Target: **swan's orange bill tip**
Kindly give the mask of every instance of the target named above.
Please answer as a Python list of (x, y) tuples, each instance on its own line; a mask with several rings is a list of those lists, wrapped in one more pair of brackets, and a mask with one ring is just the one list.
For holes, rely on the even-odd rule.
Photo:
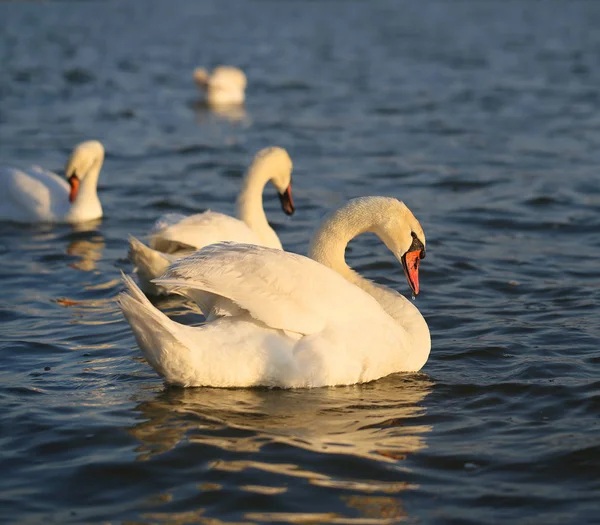
[(77, 195), (79, 187), (80, 182), (76, 175), (72, 175), (68, 180), (70, 187), (69, 200), (72, 204), (73, 203)]
[(421, 251), (416, 249), (415, 251), (407, 252), (402, 258), (403, 267), (407, 281), (414, 295), (418, 295), (419, 291), (419, 277), (418, 273)]
[(293, 215), (295, 208), (292, 196), (291, 182), (283, 193), (279, 194), (280, 202), (281, 202), (282, 210), (288, 215)]

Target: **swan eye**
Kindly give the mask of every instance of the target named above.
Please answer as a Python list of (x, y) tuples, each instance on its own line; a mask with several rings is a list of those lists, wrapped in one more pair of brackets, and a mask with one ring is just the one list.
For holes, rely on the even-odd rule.
[(425, 246), (423, 244), (418, 238), (417, 234), (415, 232), (411, 232), (411, 235), (413, 239), (413, 241), (408, 251), (408, 252), (419, 251), (419, 257), (420, 259), (424, 259), (426, 254)]

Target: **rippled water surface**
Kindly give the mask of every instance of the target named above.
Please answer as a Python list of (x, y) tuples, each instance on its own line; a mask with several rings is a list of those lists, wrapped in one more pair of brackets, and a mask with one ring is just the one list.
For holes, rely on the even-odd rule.
[[(60, 171), (73, 145), (89, 137), (101, 140), (108, 150), (99, 185), (106, 217), (76, 230), (67, 226), (0, 226), (0, 520), (12, 523), (453, 523), (600, 523), (599, 328), (600, 267), (600, 2), (466, 1), (175, 1), (140, 1), (0, 3), (0, 163), (22, 166), (37, 164)], [(417, 304), (431, 327), (433, 347), (429, 361), (420, 374), (390, 376), (377, 382), (352, 387), (290, 391), (168, 388), (144, 361), (114, 301), (121, 288), (119, 271), (132, 271), (126, 258), (128, 233), (143, 237), (159, 213), (216, 210), (231, 213), (243, 171), (257, 150), (271, 143), (287, 147), (294, 161), (296, 216), (285, 218), (272, 191), (265, 194), (266, 209), (287, 250), (306, 253), (309, 236), (324, 213), (354, 196), (379, 194), (401, 197), (420, 219), (429, 240)], [(245, 69), (250, 83), (245, 111), (218, 113), (203, 108), (191, 78), (194, 66), (235, 64)], [(376, 237), (364, 236), (350, 246), (347, 259), (368, 276), (408, 294), (401, 268)], [(158, 305), (181, 322), (199, 321), (187, 303), (175, 300)]]

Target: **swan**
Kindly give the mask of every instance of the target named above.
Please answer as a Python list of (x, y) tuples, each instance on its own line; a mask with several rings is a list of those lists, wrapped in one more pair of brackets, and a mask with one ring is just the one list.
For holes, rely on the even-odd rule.
[(262, 195), (265, 185), (270, 181), (278, 192), (283, 211), (288, 215), (292, 215), (295, 210), (291, 190), (293, 164), (286, 150), (278, 147), (267, 147), (257, 153), (243, 180), (242, 188), (237, 201), (237, 218), (209, 210), (202, 213), (189, 216), (178, 214), (168, 214), (158, 219), (151, 233), (150, 246), (146, 246), (134, 237), (130, 237), (129, 258), (133, 263), (143, 290), (150, 295), (164, 295), (168, 293), (164, 287), (153, 284), (151, 280), (163, 274), (171, 263), (177, 259), (207, 245), (222, 241), (231, 241), (261, 245), (282, 250), (282, 246), (278, 236), (268, 223), (263, 207)]
[(35, 165), (24, 171), (17, 168), (0, 168), (0, 180), (3, 190), (0, 194), (0, 220), (25, 223), (55, 222), (64, 223), (76, 223), (88, 221), (102, 217), (102, 209), (97, 193), (97, 182), (104, 159), (104, 148), (100, 142), (94, 140), (81, 143), (75, 147), (67, 163), (65, 170), (66, 180), (59, 176)]
[(226, 243), (212, 245), (174, 262), (156, 282), (197, 302), (208, 316), (205, 324), (195, 327), (182, 325), (170, 319), (153, 306), (130, 278), (122, 275), (128, 291), (119, 296), (119, 304), (147, 361), (168, 383), (182, 386), (249, 387), (262, 386), (288, 388), (345, 385), (371, 381), (395, 372), (419, 371), (428, 359), (431, 343), (427, 322), (409, 300), (390, 288), (372, 283), (347, 266), (344, 257), (345, 247), (352, 238), (364, 232), (374, 232), (401, 262), (411, 290), (416, 295), (419, 291), (418, 267), (425, 254), (425, 236), (418, 221), (404, 203), (388, 197), (365, 197), (352, 200), (326, 218), (313, 237), (309, 257), (254, 245)]
[(245, 97), (245, 90), (247, 82), (245, 74), (240, 69), (230, 66), (218, 66), (209, 74), (205, 68), (196, 68), (194, 72), (194, 79), (198, 86), (206, 92), (206, 100), (208, 104), (212, 106), (233, 105), (240, 105), (244, 103)]

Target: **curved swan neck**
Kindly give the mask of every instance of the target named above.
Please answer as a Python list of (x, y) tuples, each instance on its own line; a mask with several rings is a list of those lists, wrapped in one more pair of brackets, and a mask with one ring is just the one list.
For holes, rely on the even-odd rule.
[(378, 233), (378, 217), (372, 213), (368, 207), (354, 206), (345, 206), (333, 212), (324, 219), (321, 225), (314, 234), (310, 245), (309, 256), (313, 259), (333, 269), (350, 281), (364, 289), (366, 285), (372, 284), (350, 268), (345, 261), (345, 251), (348, 244), (353, 238), (363, 233), (369, 232)]
[(281, 248), (281, 244), (276, 234), (269, 224), (263, 206), (263, 194), (264, 188), (268, 181), (272, 179), (272, 174), (265, 162), (254, 162), (248, 170), (244, 178), (241, 191), (237, 201), (237, 212), (238, 218), (248, 225), (263, 241), (268, 246)]

